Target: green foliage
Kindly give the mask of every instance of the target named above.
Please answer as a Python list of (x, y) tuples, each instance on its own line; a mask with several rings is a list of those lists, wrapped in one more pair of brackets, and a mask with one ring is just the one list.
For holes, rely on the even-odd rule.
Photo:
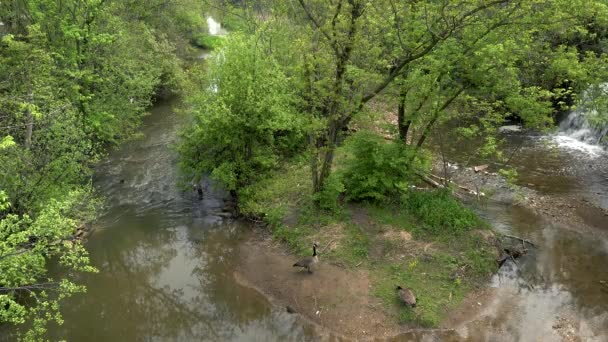
[(449, 191), (441, 190), (436, 191), (410, 191), (403, 197), (402, 201), (404, 209), (417, 218), (421, 224), (421, 233), (433, 236), (442, 236), (459, 235), (476, 228), (480, 228), (482, 223), (473, 211), (463, 206), (453, 197)]
[[(581, 105), (577, 109), (582, 110), (586, 113), (588, 119), (592, 126), (602, 129), (608, 125), (608, 85), (604, 83), (594, 85), (587, 89), (584, 97), (581, 101)], [(608, 132), (604, 133), (608, 135)]]
[(246, 15), (245, 10), (234, 8), (227, 13), (222, 19), (222, 24), (228, 31), (233, 32), (246, 32), (251, 30), (251, 22), (252, 18), (250, 16)]
[[(20, 337), (29, 340), (42, 339), (48, 322), (62, 323), (59, 307), (61, 300), (85, 289), (73, 282), (79, 272), (92, 272), (84, 247), (72, 238), (77, 227), (92, 220), (100, 203), (91, 194), (92, 166), (104, 155), (106, 148), (135, 136), (140, 122), (159, 92), (176, 91), (183, 81), (182, 69), (173, 44), (167, 37), (206, 31), (200, 1), (184, 0), (173, 2), (154, 0), (143, 5), (137, 2), (86, 0), (81, 1), (25, 0), (0, 3), (0, 134), (0, 323), (22, 324), (30, 330)], [(53, 278), (47, 270), (52, 267), (56, 271)]]
[(210, 50), (214, 50), (219, 48), (223, 45), (224, 37), (220, 36), (214, 36), (205, 34), (201, 34), (193, 37), (193, 44), (201, 48)]
[(340, 174), (333, 173), (327, 180), (324, 186), (323, 190), (313, 195), (313, 200), (316, 202), (320, 209), (326, 210), (332, 213), (337, 213), (341, 210), (340, 200), (340, 196), (345, 193), (346, 189), (342, 181)]
[(286, 76), (272, 58), (266, 56), (261, 46), (256, 45), (255, 38), (234, 34), (227, 38), (224, 47), (210, 59), (207, 79), (201, 80), (200, 88), (203, 92), (195, 92), (187, 100), (194, 115), (194, 122), (185, 130), (179, 150), (182, 156), (182, 166), (188, 174), (198, 174), (208, 172), (229, 190), (237, 191), (259, 179), (275, 167), (280, 158), (291, 153), (292, 140), (302, 140), (302, 124), (295, 112), (293, 104), (293, 94), (288, 84)]
[(286, 214), (304, 205), (310, 197), (310, 179), (308, 176), (307, 160), (296, 158), (288, 162), (256, 182), (242, 189), (239, 194), (239, 206), (240, 210), (243, 215), (257, 218), (262, 218), (274, 228), (282, 224)]
[(516, 169), (500, 169), (499, 172), (500, 175), (506, 179), (509, 184), (515, 184), (518, 174)]
[[(84, 289), (67, 279), (52, 279), (47, 270), (48, 259), (56, 259), (64, 273), (76, 271), (83, 272), (96, 272), (89, 264), (89, 260), (85, 248), (73, 236), (79, 223), (92, 219), (95, 202), (89, 200), (90, 194), (87, 190), (69, 192), (61, 201), (51, 200), (42, 208), (37, 216), (7, 214), (5, 210), (9, 208), (8, 203), (0, 204), (2, 218), (0, 222), (0, 302), (3, 308), (0, 312), (0, 323), (22, 324), (27, 321), (34, 323), (26, 335), (27, 339), (36, 339), (41, 337), (46, 330), (47, 321), (62, 322), (58, 301)], [(87, 203), (88, 207), (82, 207), (83, 203)]]
[(397, 142), (387, 142), (381, 137), (372, 133), (361, 132), (356, 134), (347, 140), (345, 148), (348, 156), (344, 162), (342, 176), (347, 199), (356, 201), (365, 200), (383, 201), (389, 197), (393, 197), (403, 193), (407, 190), (408, 184), (415, 172), (424, 166), (411, 147)]

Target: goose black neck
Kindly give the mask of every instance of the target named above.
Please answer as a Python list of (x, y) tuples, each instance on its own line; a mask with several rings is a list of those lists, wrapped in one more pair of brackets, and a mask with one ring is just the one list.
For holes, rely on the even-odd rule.
[(313, 247), (313, 256), (317, 256), (316, 246), (314, 244)]

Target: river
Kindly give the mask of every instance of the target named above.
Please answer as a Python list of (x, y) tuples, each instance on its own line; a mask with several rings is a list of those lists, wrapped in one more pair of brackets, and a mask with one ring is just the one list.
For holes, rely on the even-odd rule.
[(95, 225), (94, 233), (86, 244), (92, 263), (99, 269), (100, 273), (82, 275), (80, 281), (87, 286), (87, 294), (75, 296), (63, 303), (65, 323), (61, 327), (51, 326), (52, 338), (72, 341), (164, 341), (239, 340), (282, 341), (287, 339), (298, 340), (308, 335), (306, 326), (297, 323), (295, 317), (272, 307), (265, 298), (253, 290), (238, 285), (232, 277), (237, 255), (234, 250), (245, 236), (237, 222), (224, 222), (221, 216), (225, 194), (206, 181), (205, 199), (200, 202), (194, 192), (181, 190), (177, 185), (178, 174), (176, 154), (173, 149), (179, 117), (172, 112), (175, 100), (157, 103), (143, 124), (143, 139), (127, 143), (111, 153), (106, 161), (98, 167), (94, 183), (99, 192), (107, 198), (108, 206), (104, 215)]
[[(206, 340), (275, 341), (317, 339), (316, 328), (276, 307), (254, 290), (239, 285), (232, 276), (237, 262), (236, 248), (248, 235), (238, 222), (226, 221), (221, 216), (225, 194), (206, 181), (207, 191), (200, 202), (194, 192), (178, 189), (177, 155), (172, 148), (179, 120), (172, 107), (177, 103), (173, 100), (157, 103), (143, 125), (143, 139), (123, 144), (96, 171), (95, 186), (108, 200), (108, 207), (87, 244), (93, 265), (100, 269), (100, 273), (82, 275), (80, 280), (89, 288), (85, 295), (78, 295), (63, 303), (65, 324), (51, 329), (51, 337), (74, 341), (195, 341)], [(574, 320), (576, 334), (587, 340), (604, 340), (597, 327), (608, 328), (608, 293), (602, 290), (599, 281), (607, 280), (608, 242), (605, 235), (581, 233), (571, 227), (563, 227), (547, 221), (527, 209), (494, 203), (482, 211), (497, 230), (523, 236), (539, 243), (540, 249), (523, 259), (518, 267), (507, 268), (495, 277), (490, 284), (497, 292), (476, 315), (458, 322), (458, 330), (450, 332), (419, 332), (407, 336), (415, 340), (419, 338), (484, 341), (542, 340), (553, 328), (556, 314)], [(550, 194), (556, 181), (560, 185), (567, 176), (549, 171), (543, 176), (526, 179)], [(535, 169), (549, 166), (538, 165), (542, 147), (525, 152), (536, 156), (521, 157), (521, 167)], [(547, 164), (571, 154), (548, 156)], [(572, 191), (565, 187), (555, 190), (560, 193)]]
[[(239, 285), (233, 277), (238, 260), (237, 248), (249, 235), (241, 223), (224, 218), (222, 211), (226, 194), (205, 179), (205, 198), (200, 202), (194, 192), (178, 188), (177, 154), (173, 149), (180, 120), (172, 108), (179, 102), (175, 99), (157, 103), (143, 124), (143, 138), (125, 144), (115, 151), (97, 168), (94, 184), (108, 204), (86, 246), (99, 273), (81, 275), (79, 281), (88, 287), (87, 293), (73, 297), (63, 303), (64, 325), (50, 327), (50, 338), (72, 341), (285, 341), (317, 340), (321, 334), (318, 328), (272, 304), (255, 290)], [(558, 224), (522, 207), (496, 203), (485, 206), (481, 212), (498, 231), (510, 233), (533, 240), (542, 246), (514, 264), (502, 269), (490, 282), (491, 296), (482, 298), (471, 315), (455, 320), (453, 330), (418, 331), (395, 338), (403, 340), (539, 341), (559, 331), (560, 336), (599, 341), (608, 341), (608, 292), (600, 282), (608, 280), (608, 220), (596, 212), (580, 216), (593, 227), (593, 231), (581, 231), (576, 227)], [(515, 136), (511, 145), (518, 146), (518, 139), (528, 139), (515, 164), (523, 176), (521, 182), (548, 196), (586, 196), (604, 208), (608, 207), (608, 181), (605, 155), (596, 157), (559, 150), (550, 153), (538, 138)]]

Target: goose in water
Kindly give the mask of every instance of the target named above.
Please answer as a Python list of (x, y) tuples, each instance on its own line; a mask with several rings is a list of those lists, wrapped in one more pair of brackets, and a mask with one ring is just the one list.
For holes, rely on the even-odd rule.
[(309, 257), (306, 257), (300, 260), (293, 265), (293, 267), (299, 267), (306, 268), (309, 273), (313, 273), (313, 268), (318, 262), (317, 250), (316, 249), (318, 246), (317, 242), (313, 242), (313, 255)]
[(396, 291), (397, 289), (398, 293), (401, 302), (408, 306), (415, 307), (416, 307), (416, 298), (412, 291), (410, 289), (406, 288), (402, 288), (401, 286), (397, 286)]

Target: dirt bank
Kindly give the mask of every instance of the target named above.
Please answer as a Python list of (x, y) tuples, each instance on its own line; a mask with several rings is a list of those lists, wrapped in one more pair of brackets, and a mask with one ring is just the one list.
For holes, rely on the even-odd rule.
[[(489, 189), (482, 201), (495, 201), (508, 204), (521, 206), (532, 210), (537, 214), (552, 222), (560, 223), (568, 227), (575, 227), (579, 232), (595, 234), (608, 234), (608, 210), (602, 208), (583, 195), (563, 194), (545, 195), (535, 190), (533, 184), (527, 187), (509, 184), (498, 174), (491, 172), (476, 172), (471, 168), (454, 166), (450, 168), (451, 177), (456, 183), (471, 189)], [(474, 200), (473, 195), (468, 198)]]
[[(240, 283), (254, 288), (268, 297), (279, 307), (291, 307), (297, 314), (321, 327), (329, 340), (341, 339), (415, 341), (427, 338), (444, 341), (482, 341), (486, 340), (511, 341), (517, 333), (525, 332), (531, 336), (542, 336), (558, 341), (577, 341), (597, 335), (595, 330), (586, 328), (587, 322), (568, 310), (556, 310), (558, 314), (543, 321), (542, 327), (532, 324), (522, 324), (517, 318), (503, 324), (498, 317), (517, 317), (520, 301), (536, 297), (519, 293), (516, 288), (497, 288), (485, 287), (469, 293), (461, 304), (450, 310), (438, 329), (421, 329), (397, 323), (397, 305), (387, 306), (373, 291), (375, 268), (382, 264), (382, 260), (403, 264), (403, 257), (415, 249), (422, 249), (421, 256), (433, 248), (427, 244), (419, 248), (406, 231), (380, 226), (361, 210), (353, 211), (352, 219), (354, 223), (368, 231), (368, 236), (375, 236), (369, 249), (369, 263), (354, 267), (329, 262), (322, 257), (332, 250), (336, 244), (331, 226), (323, 230), (322, 245), (325, 250), (321, 252), (321, 267), (312, 275), (290, 266), (299, 258), (290, 253), (286, 245), (273, 240), (265, 228), (258, 228), (248, 241), (240, 246), (240, 264), (235, 276)], [(473, 188), (483, 181), (483, 186), (495, 189), (485, 200), (511, 204), (528, 208), (552, 222), (564, 223), (578, 230), (604, 234), (603, 220), (589, 221), (585, 214), (593, 212), (589, 217), (605, 216), (605, 211), (584, 198), (551, 196), (543, 196), (531, 188), (510, 186), (500, 176), (489, 173), (476, 173), (471, 170), (462, 170), (454, 175), (454, 179), (461, 184)], [(550, 305), (553, 297), (538, 296), (544, 305)]]
[(315, 323), (332, 331), (338, 336), (367, 339), (376, 338), (387, 338), (401, 333), (406, 330), (397, 324), (380, 308), (381, 304), (378, 299), (370, 295), (370, 278), (365, 270), (349, 270), (327, 263), (320, 263), (319, 269), (312, 275), (291, 266), (298, 259), (290, 254), (279, 244), (274, 243), (269, 237), (258, 231), (248, 242), (240, 246), (241, 263), (236, 273), (236, 279), (244, 285), (253, 287), (272, 299), (276, 304), (285, 307), (290, 306), (298, 314)]

